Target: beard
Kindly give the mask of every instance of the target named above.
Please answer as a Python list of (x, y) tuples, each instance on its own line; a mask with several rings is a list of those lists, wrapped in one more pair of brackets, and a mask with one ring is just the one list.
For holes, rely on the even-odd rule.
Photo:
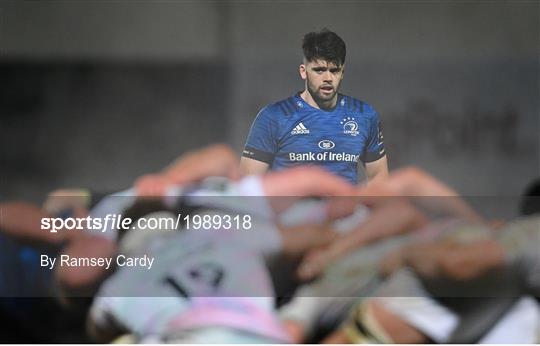
[(313, 86), (308, 80), (307, 87), (308, 91), (313, 99), (318, 103), (324, 103), (332, 100), (336, 97), (338, 90), (337, 86), (332, 86), (332, 89), (333, 88), (331, 93), (324, 93), (321, 88), (323, 87), (317, 87)]

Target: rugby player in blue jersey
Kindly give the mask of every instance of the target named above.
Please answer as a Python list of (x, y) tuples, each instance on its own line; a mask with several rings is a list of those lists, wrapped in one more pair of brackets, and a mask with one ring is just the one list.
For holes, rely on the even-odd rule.
[(305, 90), (286, 99), (267, 106), (260, 111), (253, 123), (244, 148), (241, 164), (243, 171), (248, 174), (258, 174), (269, 170), (278, 170), (296, 165), (309, 164), (320, 165), (354, 184), (358, 183), (358, 162), (363, 164), (367, 178), (383, 177), (388, 174), (387, 161), (378, 114), (371, 105), (357, 99), (337, 93), (344, 75), (346, 48), (344, 41), (334, 32), (324, 29), (319, 32), (312, 32), (305, 35), (302, 44), (304, 59), (299, 68), (300, 77), (305, 81)]

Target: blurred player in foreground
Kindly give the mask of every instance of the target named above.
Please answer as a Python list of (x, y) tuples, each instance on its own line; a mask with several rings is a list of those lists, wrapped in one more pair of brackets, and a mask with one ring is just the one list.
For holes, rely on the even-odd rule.
[[(335, 241), (325, 250), (307, 257), (299, 272), (302, 277), (313, 277), (328, 267), (320, 279), (300, 291), (296, 300), (282, 311), (282, 315), (297, 342), (308, 339), (322, 324), (335, 322), (342, 312), (358, 300), (349, 320), (344, 323), (342, 328), (325, 341), (333, 343), (363, 342), (372, 343), (423, 343), (432, 340), (439, 342), (511, 342), (530, 343), (535, 341), (539, 318), (537, 304), (530, 298), (517, 298), (528, 295), (537, 295), (540, 258), (536, 251), (540, 245), (540, 221), (537, 217), (519, 221), (498, 232), (490, 230), (478, 215), (451, 190), (419, 170), (410, 169), (395, 173), (386, 181), (374, 184), (361, 190), (362, 199), (373, 205), (378, 205), (359, 228), (359, 232), (352, 232)], [(398, 269), (405, 266), (416, 272)], [(386, 209), (385, 204), (394, 205)]]
[[(449, 188), (418, 170), (410, 169), (395, 173), (388, 179), (359, 190), (338, 178), (316, 168), (301, 168), (273, 173), (263, 177), (240, 177), (234, 153), (226, 147), (218, 145), (188, 154), (162, 172), (146, 176), (137, 181), (130, 198), (102, 201), (102, 211), (128, 210), (132, 215), (143, 218), (155, 217), (154, 212), (177, 212), (189, 206), (192, 214), (221, 215), (232, 212), (248, 212), (254, 214), (254, 232), (199, 231), (151, 232), (147, 230), (132, 230), (122, 235), (111, 230), (112, 237), (89, 242), (87, 237), (65, 243), (62, 252), (76, 256), (112, 256), (117, 253), (154, 254), (161, 259), (152, 270), (143, 272), (120, 268), (114, 273), (97, 268), (58, 268), (55, 277), (66, 302), (72, 297), (97, 295), (90, 316), (91, 331), (101, 341), (108, 341), (124, 333), (130, 333), (143, 342), (276, 342), (304, 340), (319, 319), (338, 317), (334, 298), (315, 304), (291, 303), (283, 312), (284, 324), (279, 320), (274, 305), (274, 286), (265, 262), (268, 255), (279, 253), (295, 257), (309, 252), (298, 273), (305, 280), (324, 272), (323, 277), (299, 291), (298, 297), (346, 297), (345, 311), (354, 305), (352, 316), (326, 341), (426, 341), (425, 335), (403, 318), (396, 318), (395, 311), (370, 302), (366, 305), (362, 297), (373, 295), (438, 295), (437, 289), (422, 287), (422, 278), (430, 276), (430, 268), (440, 268), (435, 271), (443, 282), (455, 282), (457, 269), (462, 281), (475, 281), (487, 271), (501, 266), (500, 257), (486, 256), (466, 267), (455, 260), (467, 258), (467, 247), (474, 241), (495, 239), (507, 251), (505, 238), (492, 235), (478, 215)], [(282, 226), (277, 215), (286, 212), (302, 196), (331, 196), (319, 210), (325, 215), (310, 215), (302, 220), (312, 223), (291, 228)], [(520, 273), (522, 279), (535, 277), (537, 260), (525, 246), (538, 245), (538, 228), (531, 227), (512, 250), (517, 261), (503, 262), (503, 268), (518, 263), (528, 263)], [(336, 235), (337, 225), (321, 222), (349, 214), (353, 205), (360, 202), (369, 206), (372, 211), (358, 228), (346, 234)], [(208, 176), (225, 176), (230, 182), (192, 184)], [(516, 286), (520, 294), (534, 288), (534, 280), (520, 280)], [(158, 203), (152, 207), (141, 208), (145, 203), (134, 198), (137, 194), (154, 198)], [(426, 249), (433, 240), (438, 247), (433, 258)], [(418, 271), (417, 278), (413, 272), (399, 270), (404, 264)], [(446, 250), (436, 242), (451, 240)], [(462, 219), (460, 223), (448, 221), (448, 217)], [(424, 196), (442, 195), (447, 197), (430, 199)], [(416, 255), (425, 254), (424, 259), (415, 262)], [(346, 196), (359, 196), (353, 201)], [(118, 238), (120, 250), (115, 247)], [(420, 265), (434, 263), (426, 268)]]
[[(195, 188), (184, 185), (171, 196), (169, 188), (196, 181), (207, 176), (219, 175), (236, 178), (234, 172), (236, 167), (227, 159), (221, 161), (211, 160), (216, 155), (227, 158), (230, 152), (222, 147), (210, 147), (186, 156), (161, 173), (145, 176), (136, 182), (137, 194), (165, 203), (152, 209), (156, 211), (186, 212), (184, 206), (198, 209), (191, 214), (221, 215), (228, 212), (243, 212), (253, 214), (253, 230), (236, 229), (194, 230), (185, 229), (180, 232), (158, 232), (146, 237), (148, 230), (131, 230), (120, 236), (120, 253), (155, 256), (157, 262), (150, 271), (120, 268), (103, 283), (95, 299), (90, 316), (90, 331), (100, 342), (109, 341), (124, 333), (134, 334), (142, 342), (282, 342), (290, 340), (275, 313), (275, 292), (264, 260), (269, 254), (280, 253), (287, 256), (298, 256), (313, 248), (328, 244), (336, 235), (324, 224), (288, 228), (277, 225), (275, 215), (287, 209), (294, 200), (303, 196), (350, 196), (355, 189), (343, 180), (315, 167), (298, 168), (261, 177), (250, 177), (222, 184), (204, 183)], [(65, 293), (80, 292), (84, 286), (92, 286), (90, 278), (95, 277), (98, 282), (103, 276), (103, 272), (89, 272), (84, 281), (80, 280), (81, 270), (60, 267), (57, 273)], [(146, 201), (139, 200), (125, 212), (135, 217), (133, 210), (138, 210), (138, 217), (155, 217), (151, 209), (141, 212)], [(335, 210), (329, 204), (327, 214), (331, 219)], [(266, 200), (263, 196), (280, 196)], [(197, 162), (209, 162), (205, 167)], [(291, 187), (290, 181), (299, 182)], [(285, 193), (290, 198), (281, 198)], [(77, 256), (78, 248), (72, 255)]]

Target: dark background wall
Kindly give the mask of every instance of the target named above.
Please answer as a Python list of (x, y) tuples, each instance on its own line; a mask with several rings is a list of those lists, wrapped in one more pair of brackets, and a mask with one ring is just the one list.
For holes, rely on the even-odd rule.
[(127, 186), (138, 176), (163, 167), (184, 151), (214, 142), (226, 140), (226, 132), (218, 130), (230, 126), (226, 113), (226, 100), (215, 100), (214, 96), (226, 87), (225, 67), (217, 63), (179, 63), (89, 62), (5, 62), (0, 65), (0, 74), (3, 82), (0, 87), (0, 145), (2, 149), (0, 156), (5, 184), (2, 190), (7, 196), (38, 198), (48, 191), (63, 186), (85, 186), (101, 191), (117, 191)]
[(254, 116), (263, 105), (288, 96), (303, 87), (296, 70), (301, 59), (300, 42), (304, 32), (327, 27), (339, 33), (348, 44), (346, 75), (342, 91), (371, 103), (378, 109), (383, 121), (391, 168), (414, 164), (431, 171), (467, 195), (507, 196), (519, 194), (528, 181), (539, 175), (539, 6), (537, 1), (426, 2), (214, 1), (112, 2), (85, 1), (0, 2), (0, 91), (0, 136), (3, 197), (39, 200), (46, 191), (59, 186), (87, 186), (97, 189), (113, 190), (125, 187), (139, 174), (159, 168), (182, 151), (216, 141), (226, 141), (239, 151)]

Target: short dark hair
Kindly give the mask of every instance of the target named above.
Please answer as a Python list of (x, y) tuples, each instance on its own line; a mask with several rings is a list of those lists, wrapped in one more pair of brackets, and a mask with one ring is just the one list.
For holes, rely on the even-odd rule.
[(335, 33), (325, 28), (318, 32), (310, 32), (305, 35), (302, 42), (303, 54), (306, 61), (324, 60), (336, 64), (337, 66), (341, 66), (345, 63), (346, 49), (345, 42)]

